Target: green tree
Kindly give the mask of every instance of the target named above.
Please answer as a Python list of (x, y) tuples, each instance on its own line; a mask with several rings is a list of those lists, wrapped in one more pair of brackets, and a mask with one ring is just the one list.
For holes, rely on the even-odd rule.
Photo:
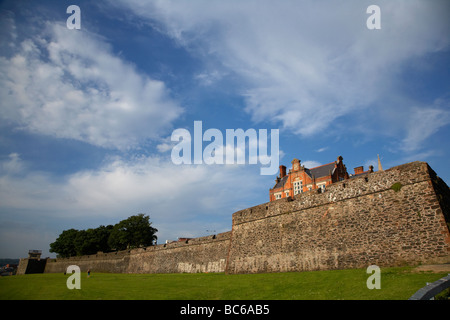
[(108, 244), (108, 240), (111, 232), (114, 226), (110, 225), (106, 227), (104, 225), (94, 229), (90, 229), (84, 230), (79, 231), (75, 239), (75, 244), (77, 255), (85, 255), (94, 254), (100, 251), (107, 252), (111, 250)]
[(155, 234), (158, 230), (152, 227), (148, 217), (143, 214), (138, 214), (122, 221), (115, 225), (101, 226), (95, 229), (79, 230), (74, 229), (64, 230), (54, 242), (50, 244), (50, 252), (57, 253), (59, 257), (66, 257), (95, 254), (99, 251), (107, 252), (113, 250), (122, 250), (128, 248), (133, 248), (143, 246), (150, 246), (157, 238)]
[(158, 230), (152, 227), (148, 217), (141, 213), (137, 215), (131, 216), (115, 225), (109, 237), (108, 243), (111, 248), (118, 250), (123, 250), (129, 248), (133, 248), (145, 246), (151, 246), (157, 238), (155, 234)]
[(101, 226), (95, 229), (94, 230), (96, 246), (96, 252), (100, 251), (105, 252), (111, 251), (111, 249), (108, 243), (108, 240), (111, 233), (114, 227), (113, 225), (103, 226), (102, 224)]
[(50, 244), (50, 252), (56, 253), (61, 257), (66, 257), (75, 256), (77, 253), (77, 249), (75, 244), (76, 242), (75, 240), (79, 231), (75, 229), (70, 229), (68, 230), (64, 230), (59, 236), (56, 241)]
[(61, 257), (67, 257), (94, 254), (100, 251), (107, 252), (111, 250), (108, 244), (108, 239), (113, 228), (112, 224), (107, 226), (101, 226), (97, 228), (84, 230), (69, 229), (62, 232), (55, 242), (50, 244), (50, 252), (56, 253)]

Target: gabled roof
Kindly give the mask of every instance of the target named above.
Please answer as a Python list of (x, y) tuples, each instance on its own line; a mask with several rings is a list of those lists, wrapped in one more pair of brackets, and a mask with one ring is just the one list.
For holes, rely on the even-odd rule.
[(276, 185), (271, 189), (275, 189), (279, 188), (284, 187), (284, 186), (287, 181), (288, 177), (288, 175), (284, 176), (284, 177), (280, 179), (280, 181), (276, 183)]
[(327, 164), (323, 165), (313, 168), (309, 169), (305, 169), (305, 171), (311, 178), (313, 177), (318, 178), (328, 176), (330, 175), (330, 171), (332, 175), (333, 174), (335, 169), (335, 163), (334, 162)]

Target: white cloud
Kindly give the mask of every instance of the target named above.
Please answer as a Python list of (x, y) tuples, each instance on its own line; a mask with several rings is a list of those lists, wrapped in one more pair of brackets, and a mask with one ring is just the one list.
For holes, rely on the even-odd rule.
[(167, 143), (162, 143), (157, 145), (157, 150), (162, 153), (166, 152), (170, 150), (172, 150), (173, 147), (174, 146)]
[(223, 76), (219, 71), (215, 70), (214, 70), (210, 72), (205, 71), (194, 76), (194, 79), (198, 81), (201, 85), (205, 86), (209, 86), (215, 83), (220, 80)]
[(302, 161), (301, 164), (307, 168), (313, 168), (323, 165), (320, 162), (312, 160), (305, 160), (307, 161)]
[(437, 132), (442, 127), (450, 124), (450, 111), (431, 107), (426, 108), (412, 108), (410, 117), (407, 124), (407, 132), (405, 137), (402, 142), (402, 150), (408, 152), (413, 152), (418, 150), (423, 145), (424, 141)]
[(160, 136), (161, 132), (167, 129), (183, 110), (169, 95), (163, 82), (150, 79), (147, 75), (139, 73), (133, 65), (115, 56), (110, 47), (100, 37), (83, 30), (72, 31), (62, 25), (43, 23), (41, 34), (35, 34), (22, 41), (13, 55), (0, 57), (0, 87), (2, 118), (29, 132), (78, 140), (97, 146), (124, 150)]
[[(240, 78), (241, 92), (246, 99), (246, 110), (255, 122), (273, 121), (300, 135), (311, 136), (329, 129), (340, 117), (362, 113), (373, 108), (379, 109), (379, 114), (387, 114), (394, 101), (389, 99), (400, 94), (397, 89), (404, 80), (401, 76), (404, 66), (427, 54), (445, 50), (449, 45), (448, 31), (449, 21), (445, 13), (449, 10), (449, 2), (441, 1), (430, 2), (420, 0), (388, 1), (381, 0), (376, 3), (381, 7), (382, 30), (367, 30), (366, 21), (369, 15), (365, 12), (371, 1), (250, 1), (150, 1), (145, 3), (127, 0), (121, 1), (122, 5), (164, 32), (206, 61), (211, 57)], [(409, 116), (409, 106), (395, 106), (403, 111), (401, 118), (396, 124), (406, 131), (405, 121)], [(378, 124), (370, 121), (360, 128), (365, 132), (376, 131)], [(386, 117), (380, 121), (390, 121)], [(205, 73), (204, 78), (209, 79)]]
[(17, 174), (21, 173), (24, 169), (23, 163), (20, 159), (20, 155), (17, 153), (12, 153), (8, 155), (9, 160), (7, 161), (0, 162), (0, 172), (6, 172), (9, 174)]

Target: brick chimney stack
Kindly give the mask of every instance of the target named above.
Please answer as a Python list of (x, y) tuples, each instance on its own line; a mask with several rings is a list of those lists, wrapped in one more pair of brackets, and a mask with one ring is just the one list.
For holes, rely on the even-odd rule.
[(284, 165), (280, 165), (279, 167), (280, 171), (280, 179), (282, 179), (285, 175), (286, 177), (286, 167)]
[(359, 166), (359, 167), (354, 168), (355, 175), (360, 174), (364, 172), (364, 170), (363, 166)]

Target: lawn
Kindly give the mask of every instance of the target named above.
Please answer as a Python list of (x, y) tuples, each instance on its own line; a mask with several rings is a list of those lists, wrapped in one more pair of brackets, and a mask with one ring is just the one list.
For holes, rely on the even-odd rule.
[(261, 300), (335, 300), (339, 299), (350, 300), (406, 300), (428, 282), (433, 282), (447, 275), (447, 273), (415, 272), (409, 267), (381, 269), (381, 289), (367, 289), (366, 282), (369, 276), (364, 269), (261, 274), (226, 275), (222, 273), (216, 274), (127, 274), (93, 273), (88, 278), (86, 273), (81, 273), (81, 289), (68, 290), (66, 283), (69, 275), (59, 274), (37, 274), (0, 277), (0, 300), (33, 300), (37, 299), (46, 300), (128, 300)]

